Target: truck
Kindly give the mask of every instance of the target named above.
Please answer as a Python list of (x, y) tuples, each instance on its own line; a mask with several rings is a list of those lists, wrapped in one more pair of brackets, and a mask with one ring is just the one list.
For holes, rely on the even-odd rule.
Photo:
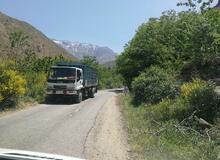
[(98, 83), (98, 79), (96, 70), (84, 64), (77, 62), (60, 62), (56, 65), (51, 67), (48, 75), (47, 84), (47, 99), (53, 100), (51, 99), (57, 96), (61, 97), (62, 96), (68, 97), (72, 100), (78, 103), (79, 103), (85, 98), (94, 98), (95, 93), (97, 93)]

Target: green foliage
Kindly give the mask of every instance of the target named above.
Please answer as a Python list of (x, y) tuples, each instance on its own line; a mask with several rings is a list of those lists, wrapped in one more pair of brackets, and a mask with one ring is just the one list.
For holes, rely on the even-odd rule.
[(164, 121), (168, 121), (172, 119), (176, 120), (181, 119), (179, 120), (183, 120), (185, 116), (185, 113), (183, 116), (183, 112), (184, 114), (188, 108), (186, 107), (188, 107), (182, 99), (177, 99), (175, 100), (167, 99), (168, 98), (164, 99), (159, 103), (155, 105), (148, 106), (147, 115), (148, 116), (155, 120)]
[(30, 72), (25, 74), (25, 77), (27, 81), (27, 92), (25, 96), (28, 98), (30, 98), (34, 99), (38, 101), (43, 101), (45, 96), (45, 91), (47, 87), (47, 75), (43, 72), (38, 72), (40, 73), (34, 72)]
[[(3, 92), (10, 94), (10, 95), (6, 96), (10, 98), (3, 98), (5, 99), (9, 99), (12, 101), (10, 102), (15, 102), (21, 94), (22, 93), (15, 90), (17, 89), (21, 91), (22, 85), (18, 86), (15, 82), (11, 82), (10, 77), (10, 75), (12, 79), (14, 77), (18, 83), (22, 83), (21, 82), (16, 74), (21, 75), (23, 75), (23, 79), (25, 78), (24, 82), (27, 83), (26, 86), (26, 91), (25, 95), (24, 95), (25, 99), (33, 99), (38, 101), (42, 101), (44, 99), (46, 86), (46, 81), (47, 73), (49, 69), (51, 66), (56, 64), (57, 62), (65, 60), (63, 56), (62, 55), (54, 57), (46, 57), (38, 58), (37, 56), (30, 47), (29, 43), (28, 42), (28, 36), (26, 36), (23, 32), (17, 31), (11, 33), (9, 38), (11, 44), (10, 48), (11, 54), (8, 55), (10, 59), (10, 61), (6, 61), (4, 64), (6, 69), (10, 69), (11, 70), (7, 70), (9, 78), (8, 79), (4, 79), (4, 83), (3, 82), (0, 86), (1, 88), (5, 88), (4, 84), (8, 84), (7, 85), (12, 83), (11, 87), (9, 87)], [(5, 72), (2, 72), (0, 75), (4, 76)], [(5, 97), (5, 95), (2, 96)]]
[(6, 68), (6, 67), (3, 62), (3, 64), (0, 65), (0, 109), (2, 109), (7, 106), (12, 106), (16, 102), (19, 97), (24, 95), (26, 91), (26, 81), (17, 71), (10, 69)]
[[(205, 160), (216, 159), (218, 155), (218, 151), (217, 140), (212, 137), (212, 141), (210, 143), (206, 134), (203, 135), (190, 127), (182, 126), (182, 124), (174, 118), (171, 117), (177, 113), (173, 112), (178, 110), (179, 105), (183, 103), (183, 101), (174, 102), (168, 99), (164, 99), (160, 104), (152, 105), (143, 104), (142, 107), (137, 107), (133, 106), (131, 97), (128, 95), (126, 96), (121, 96), (122, 108), (122, 113), (124, 116), (126, 121), (126, 125), (128, 132), (128, 137), (130, 145), (135, 156), (133, 159), (148, 160), (165, 160), (163, 159), (188, 160), (201, 159)], [(166, 109), (170, 109), (167, 112)]]
[(54, 65), (58, 62), (63, 61), (66, 59), (61, 55), (53, 57), (46, 57), (38, 58), (34, 52), (32, 52), (25, 54), (25, 55), (22, 60), (21, 59), (19, 65), (17, 65), (17, 69), (21, 72), (23, 73), (30, 72), (43, 72), (47, 73), (52, 65)]
[(32, 52), (32, 49), (31, 51), (30, 46), (28, 42), (28, 36), (27, 36), (21, 31), (17, 31), (10, 33), (9, 37), (10, 43), (10, 54), (8, 54), (8, 57), (9, 59), (14, 61), (16, 65), (21, 63), (22, 57), (23, 59), (22, 54), (26, 53), (24, 54), (26, 54), (30, 52)]
[[(1, 88), (0, 99), (1, 99), (8, 102), (7, 103), (4, 102), (5, 106), (9, 106), (8, 101), (10, 100), (10, 104), (16, 102), (20, 95), (24, 95), (25, 100), (26, 99), (34, 99), (32, 100), (40, 101), (44, 100), (46, 86), (47, 74), (48, 71), (51, 66), (56, 64), (59, 61), (63, 60), (63, 56), (51, 57), (37, 58), (35, 54), (31, 53), (32, 54), (26, 54), (24, 58), (22, 59), (21, 60), (19, 64), (12, 60), (13, 61), (6, 61), (0, 68), (1, 83), (0, 88)], [(24, 86), (25, 84), (25, 95), (22, 89), (23, 84)]]
[(165, 12), (159, 19), (152, 18), (147, 22), (143, 24), (139, 27), (135, 36), (126, 46), (124, 51), (117, 60), (117, 67), (118, 71), (123, 77), (129, 86), (134, 78), (147, 68), (154, 65), (170, 70), (174, 70), (178, 73), (182, 73), (182, 76), (191, 78), (190, 77), (195, 74), (205, 79), (219, 76), (220, 70), (220, 63), (219, 59), (220, 55), (220, 43), (219, 39), (220, 31), (219, 27), (220, 19), (220, 12), (217, 10), (210, 10), (202, 14), (194, 12), (183, 12), (177, 13), (174, 11)]
[(196, 116), (200, 118), (202, 118), (211, 123), (214, 123), (214, 119), (215, 121), (219, 112), (220, 100), (214, 90), (215, 86), (212, 83), (203, 81), (199, 79), (194, 79), (193, 81), (188, 83), (184, 83), (181, 87), (181, 95), (175, 99), (174, 100), (166, 98), (161, 101), (160, 103), (148, 106), (147, 115), (152, 118), (156, 120), (162, 121), (166, 121), (173, 120), (181, 122), (183, 120), (189, 118), (187, 117), (191, 117), (190, 123), (187, 119), (187, 125), (194, 127), (195, 120), (195, 118), (190, 116)]
[(100, 81), (99, 79), (100, 87), (101, 88), (105, 88), (110, 89), (115, 88), (119, 88), (123, 86), (122, 83), (122, 79), (120, 75), (116, 73), (116, 72), (115, 68), (110, 68), (102, 67), (101, 76)]
[(181, 94), (186, 101), (187, 102), (189, 103), (190, 108), (189, 108), (186, 116), (192, 114), (192, 112), (196, 111), (196, 115), (200, 118), (202, 118), (208, 121), (213, 123), (215, 119), (218, 112), (219, 112), (220, 100), (217, 94), (214, 90), (215, 90), (215, 86), (213, 83), (209, 82), (202, 81), (198, 79), (194, 79), (192, 82), (186, 83), (181, 86)]
[[(11, 54), (9, 55), (10, 61), (5, 62), (5, 68), (7, 68), (7, 75), (9, 78), (7, 79), (4, 78), (4, 82), (0, 86), (1, 90), (0, 97), (1, 102), (2, 100), (1, 106), (3, 102), (9, 99), (12, 103), (16, 102), (20, 95), (24, 95), (24, 99), (27, 100), (31, 99), (38, 101), (43, 101), (45, 96), (46, 83), (47, 77), (48, 72), (50, 67), (61, 61), (70, 61), (66, 59), (61, 55), (54, 57), (46, 57), (38, 58), (36, 54), (30, 47), (28, 41), (28, 37), (21, 32), (19, 30), (18, 32), (14, 32), (10, 34), (10, 39), (11, 47), (10, 45)], [(119, 77), (116, 73), (114, 69), (109, 69), (105, 68), (99, 64), (97, 62), (94, 58), (89, 57), (85, 57), (82, 62), (89, 65), (97, 70), (98, 74), (100, 83), (100, 88), (113, 88), (116, 86), (120, 86), (121, 82)], [(26, 84), (26, 90), (25, 94), (20, 92), (22, 88), (14, 82), (12, 83), (10, 79), (10, 76), (12, 76), (11, 79), (14, 77), (20, 83), (19, 75), (23, 75), (23, 78)], [(11, 84), (10, 88), (5, 89), (5, 85)], [(3, 78), (5, 73), (5, 72), (0, 74)], [(9, 104), (4, 103), (7, 107)], [(8, 93), (8, 95), (5, 94)]]
[(11, 54), (8, 55), (8, 57), (11, 61), (15, 62), (15, 66), (18, 71), (24, 73), (24, 74), (27, 72), (42, 72), (42, 71), (46, 73), (49, 70), (50, 66), (51, 66), (60, 61), (64, 61), (64, 60), (68, 61), (62, 55), (51, 57), (45, 57), (39, 58), (33, 50), (30, 45), (28, 39), (29, 37), (24, 34), (24, 33), (20, 31), (16, 31), (11, 33), (10, 32), (9, 40), (10, 38), (11, 47), (10, 45)]
[(55, 65), (58, 62), (65, 60), (63, 56), (62, 55), (54, 57), (48, 57), (38, 58), (34, 52), (27, 52), (23, 58), (23, 59), (19, 61), (21, 62), (15, 66), (17, 66), (16, 68), (19, 72), (23, 74), (27, 82), (27, 92), (25, 95), (26, 99), (32, 99), (38, 101), (43, 101), (45, 96), (46, 85), (47, 79), (47, 74), (51, 66)]
[(81, 63), (85, 64), (97, 70), (98, 73), (99, 71), (101, 66), (99, 64), (95, 57), (85, 56), (81, 61)]
[(137, 102), (141, 102), (150, 103), (154, 104), (159, 102), (164, 98), (174, 98), (177, 94), (178, 93), (177, 88), (174, 81), (173, 83), (173, 79), (175, 79), (163, 69), (162, 69), (158, 67), (151, 67), (144, 72), (140, 74), (137, 78), (135, 78), (132, 84), (132, 91), (134, 95), (134, 100)]
[(211, 4), (213, 3), (213, 0), (186, 0), (186, 2), (181, 2), (176, 5), (179, 6), (185, 6), (189, 8), (189, 11), (196, 11), (199, 7), (201, 11), (203, 11), (207, 10), (211, 8)]
[[(117, 70), (122, 76), (128, 86), (132, 88), (133, 99), (141, 104), (133, 104), (130, 97), (123, 97), (124, 105), (123, 114), (125, 115), (128, 125), (129, 138), (135, 152), (140, 155), (137, 159), (198, 159), (217, 159), (218, 153), (218, 139), (219, 135), (218, 122), (220, 99), (214, 91), (215, 85), (204, 80), (220, 77), (220, 30), (219, 26), (220, 22), (220, 10), (208, 10), (212, 0), (189, 0), (186, 2), (178, 4), (189, 6), (189, 11), (177, 13), (173, 11), (164, 12), (160, 18), (152, 18), (147, 22), (141, 25), (133, 38), (125, 47), (124, 52), (117, 58)], [(201, 124), (202, 119), (214, 125), (209, 125), (208, 129)], [(177, 81), (184, 84), (178, 87), (176, 85)], [(200, 6), (201, 12), (196, 12)], [(175, 72), (176, 77), (171, 76)], [(176, 88), (181, 90), (180, 94)], [(199, 76), (201, 79), (195, 78)]]
[(27, 36), (21, 31), (17, 31), (10, 33), (10, 34), (9, 38), (11, 43), (11, 48), (16, 48), (23, 47), (27, 45), (27, 42), (28, 36)]

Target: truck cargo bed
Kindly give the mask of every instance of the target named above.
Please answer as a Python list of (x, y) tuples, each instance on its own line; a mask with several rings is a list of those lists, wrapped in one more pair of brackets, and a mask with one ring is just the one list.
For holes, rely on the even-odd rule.
[(83, 75), (83, 85), (84, 87), (88, 87), (97, 86), (98, 85), (98, 81), (97, 74), (96, 70), (88, 66), (78, 62), (61, 62), (56, 65), (58, 66), (64, 66), (75, 67), (80, 68), (82, 69), (84, 74)]

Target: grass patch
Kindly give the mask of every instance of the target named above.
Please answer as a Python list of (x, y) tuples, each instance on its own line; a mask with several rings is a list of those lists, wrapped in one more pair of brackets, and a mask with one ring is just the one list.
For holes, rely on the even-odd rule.
[[(218, 138), (219, 132), (218, 127), (212, 128), (209, 131), (209, 136), (192, 128), (180, 124), (180, 123), (177, 119), (173, 118), (163, 118), (159, 117), (161, 115), (151, 115), (152, 107), (157, 107), (157, 105), (172, 105), (171, 109), (175, 106), (175, 102), (167, 102), (163, 104), (159, 104), (152, 106), (147, 105), (143, 104), (139, 106), (133, 106), (131, 96), (127, 95), (121, 95), (120, 99), (122, 106), (122, 112), (124, 117), (126, 121), (126, 125), (128, 133), (128, 141), (134, 154), (134, 159), (147, 160), (192, 160), (196, 159), (209, 160), (213, 160), (218, 158), (219, 144)], [(178, 100), (176, 105), (180, 105), (182, 103)], [(163, 111), (158, 111), (155, 113), (159, 113)], [(158, 116), (157, 120), (155, 116)], [(170, 115), (166, 114), (168, 116)]]
[(4, 116), (11, 113), (19, 111), (30, 108), (31, 107), (33, 107), (37, 105), (38, 104), (35, 100), (31, 99), (25, 100), (27, 99), (22, 99), (22, 100), (18, 102), (15, 106), (11, 107), (4, 108), (0, 110), (0, 117)]

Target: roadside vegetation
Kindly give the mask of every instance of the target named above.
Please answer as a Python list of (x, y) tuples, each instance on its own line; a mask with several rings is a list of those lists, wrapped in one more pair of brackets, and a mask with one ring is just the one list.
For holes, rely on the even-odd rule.
[(117, 58), (117, 70), (122, 76), (126, 85), (130, 88), (131, 93), (120, 97), (124, 108), (123, 112), (127, 124), (129, 140), (136, 159), (156, 159), (154, 160), (175, 159), (185, 160), (194, 159), (217, 159), (219, 154), (220, 134), (219, 118), (220, 114), (220, 98), (215, 91), (216, 85), (210, 80), (220, 77), (220, 32), (219, 28), (220, 20), (220, 11), (208, 8), (212, 1), (190, 1), (178, 4), (188, 6), (190, 10), (178, 13), (174, 11), (170, 11), (164, 12), (160, 18), (153, 18), (139, 27), (136, 34), (133, 38), (126, 46), (124, 52)]
[[(10, 34), (10, 44), (8, 50), (10, 50), (10, 54), (0, 59), (0, 111), (10, 108), (14, 108), (19, 106), (19, 102), (43, 102), (45, 98), (45, 94), (47, 87), (47, 77), (50, 67), (61, 61), (73, 61), (65, 58), (60, 54), (60, 56), (48, 57), (38, 57), (36, 53), (32, 49), (28, 41), (29, 37), (25, 35), (25, 33), (19, 31), (15, 31)], [(85, 57), (81, 62), (90, 66), (96, 69), (98, 74), (99, 82), (99, 89), (113, 88), (122, 86), (122, 78), (116, 72), (115, 68), (107, 68), (99, 64), (94, 57)]]
[(46, 83), (47, 73), (50, 67), (59, 61), (65, 60), (64, 56), (48, 57), (38, 58), (35, 52), (31, 48), (28, 42), (28, 38), (23, 32), (17, 31), (10, 34), (10, 44), (9, 48), (10, 50), (10, 54), (0, 60), (0, 83), (1, 81), (0, 90), (0, 111), (8, 108), (12, 108), (17, 107), (20, 101), (27, 102), (33, 101), (39, 102), (43, 102), (45, 95)]

